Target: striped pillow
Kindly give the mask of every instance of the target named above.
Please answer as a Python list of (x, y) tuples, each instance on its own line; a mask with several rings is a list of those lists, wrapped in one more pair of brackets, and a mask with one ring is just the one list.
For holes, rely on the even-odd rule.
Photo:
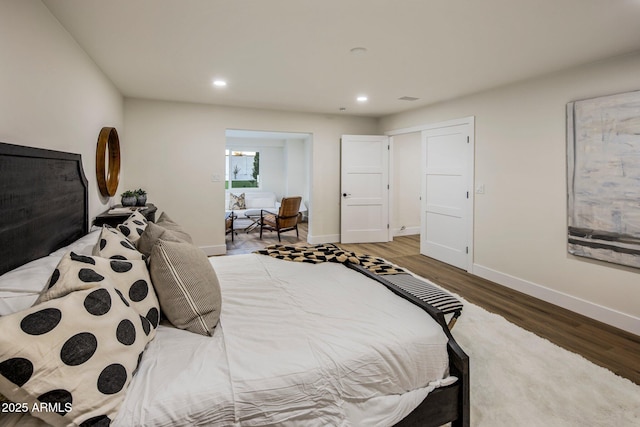
[(221, 308), (221, 293), (217, 277), (208, 259), (202, 250), (189, 243), (158, 240), (151, 250), (149, 265), (151, 279), (156, 290), (162, 311), (170, 322), (178, 328), (204, 335), (212, 335), (214, 329), (218, 322)]

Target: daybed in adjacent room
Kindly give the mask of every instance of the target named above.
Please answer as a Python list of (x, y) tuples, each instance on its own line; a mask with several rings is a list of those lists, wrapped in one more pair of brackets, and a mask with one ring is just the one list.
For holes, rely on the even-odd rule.
[(135, 214), (120, 227), (88, 229), (87, 185), (79, 155), (0, 143), (0, 329), (0, 393), (9, 399), (12, 412), (0, 414), (0, 425), (59, 425), (172, 426), (176, 425), (253, 426), (327, 426), (436, 426), (452, 421), (455, 426), (469, 426), (469, 360), (452, 337), (440, 311), (339, 263), (296, 263), (258, 254), (207, 258), (180, 226), (163, 213), (154, 224)]

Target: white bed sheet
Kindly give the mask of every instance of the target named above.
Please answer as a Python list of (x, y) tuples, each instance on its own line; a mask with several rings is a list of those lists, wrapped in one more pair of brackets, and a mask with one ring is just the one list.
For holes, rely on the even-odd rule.
[(213, 337), (207, 337), (160, 324), (155, 337), (149, 344), (143, 355), (139, 368), (127, 391), (126, 397), (112, 425), (125, 427), (142, 426), (231, 426), (236, 424), (232, 392), (224, 343), (224, 335), (222, 329), (218, 327)]

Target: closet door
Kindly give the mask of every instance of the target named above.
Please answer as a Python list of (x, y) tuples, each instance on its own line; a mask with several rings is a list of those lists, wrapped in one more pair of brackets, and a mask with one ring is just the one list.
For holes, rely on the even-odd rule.
[(470, 272), (472, 265), (471, 249), (472, 245), (473, 194), (471, 190), (473, 181), (473, 162), (472, 125), (466, 124), (433, 128), (422, 132), (422, 178), (421, 253)]

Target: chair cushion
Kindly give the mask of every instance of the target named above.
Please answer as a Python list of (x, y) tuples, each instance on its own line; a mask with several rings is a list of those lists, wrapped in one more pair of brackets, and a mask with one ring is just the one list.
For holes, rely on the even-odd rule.
[(262, 217), (263, 224), (274, 227), (275, 229), (276, 225), (276, 215), (271, 214), (267, 214)]

